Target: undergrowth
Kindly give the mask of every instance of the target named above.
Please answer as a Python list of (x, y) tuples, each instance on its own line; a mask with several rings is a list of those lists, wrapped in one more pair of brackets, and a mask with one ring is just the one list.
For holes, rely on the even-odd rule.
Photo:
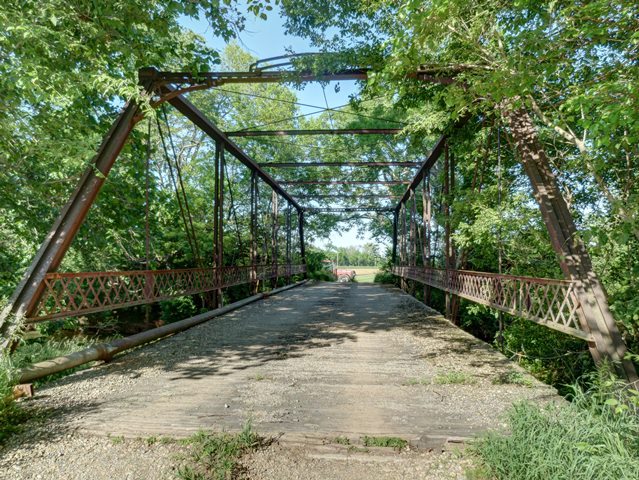
[[(18, 370), (35, 363), (71, 353), (85, 348), (95, 342), (85, 338), (75, 338), (58, 340), (50, 338), (42, 338), (21, 343), (12, 355), (2, 354), (0, 358), (0, 444), (4, 443), (10, 436), (20, 431), (30, 416), (20, 404), (13, 399), (12, 393), (13, 387), (18, 383)], [(81, 368), (87, 368), (88, 364), (49, 376), (36, 382), (36, 385), (65, 376)]]
[(408, 441), (398, 437), (390, 437), (382, 436), (378, 437), (372, 436), (363, 436), (362, 441), (363, 445), (367, 447), (382, 447), (393, 448), (397, 450), (400, 450), (404, 448), (408, 445)]
[(187, 458), (178, 466), (176, 474), (179, 480), (222, 480), (242, 478), (242, 470), (239, 460), (245, 454), (268, 445), (268, 441), (252, 430), (251, 424), (247, 423), (242, 431), (238, 434), (222, 433), (209, 433), (202, 430), (183, 442), (192, 448)]
[(623, 388), (623, 384), (613, 376), (607, 367), (587, 376), (587, 387), (573, 386), (572, 402), (542, 406), (526, 402), (516, 404), (509, 413), (508, 420), (509, 434), (490, 433), (476, 441), (469, 450), (478, 457), (480, 464), (476, 470), (469, 472), (472, 478), (506, 480), (606, 480), (610, 479), (629, 480), (639, 478), (639, 391)]

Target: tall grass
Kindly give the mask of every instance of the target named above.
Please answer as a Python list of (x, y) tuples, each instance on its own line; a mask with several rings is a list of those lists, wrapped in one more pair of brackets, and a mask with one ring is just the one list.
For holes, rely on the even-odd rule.
[(479, 458), (481, 466), (473, 473), (476, 478), (519, 480), (632, 480), (639, 479), (639, 391), (626, 389), (610, 374), (607, 368), (588, 376), (588, 387), (573, 386), (572, 402), (542, 406), (529, 403), (519, 403), (512, 408), (508, 417), (510, 434), (491, 433), (475, 442), (471, 449)]
[[(18, 373), (19, 369), (35, 363), (53, 358), (80, 350), (95, 342), (88, 338), (55, 339), (47, 338), (34, 340), (22, 343), (11, 356), (5, 353), (0, 354), (0, 445), (12, 435), (20, 430), (29, 417), (25, 409), (18, 403), (13, 400), (12, 391), (18, 380)], [(40, 383), (66, 375), (82, 367), (58, 373), (39, 381)]]

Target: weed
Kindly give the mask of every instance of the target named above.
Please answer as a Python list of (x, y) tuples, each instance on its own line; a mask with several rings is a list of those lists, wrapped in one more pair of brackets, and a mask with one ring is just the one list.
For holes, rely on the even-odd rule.
[(493, 379), (492, 383), (498, 385), (507, 384), (511, 384), (525, 386), (531, 388), (533, 387), (534, 383), (532, 379), (521, 372), (514, 370), (510, 370), (500, 374), (497, 378)]
[(624, 388), (608, 373), (604, 372), (589, 376), (589, 388), (573, 387), (572, 402), (542, 406), (529, 403), (518, 403), (509, 411), (508, 422), (509, 434), (489, 433), (472, 444), (469, 451), (479, 458), (479, 472), (486, 471), (485, 478), (527, 480), (550, 478), (554, 479), (595, 480), (613, 479), (627, 480), (639, 478), (639, 420), (637, 415), (639, 392)]
[(368, 453), (369, 451), (369, 449), (363, 447), (359, 447), (355, 445), (349, 445), (347, 449), (348, 452), (351, 453), (355, 452), (356, 453)]
[(350, 441), (347, 437), (343, 436), (338, 436), (333, 439), (333, 443), (343, 445), (350, 445)]
[(408, 441), (405, 440), (398, 437), (384, 437), (386, 436), (375, 437), (363, 436), (362, 441), (363, 445), (367, 447), (384, 447), (393, 448), (399, 450), (403, 449), (408, 445)]
[(158, 442), (158, 438), (154, 436), (151, 436), (146, 438), (145, 443), (149, 446), (151, 446)]
[(26, 422), (31, 419), (32, 414), (26, 411), (23, 407), (12, 400), (6, 399), (0, 399), (0, 446), (12, 435), (20, 431)]
[(412, 378), (403, 383), (404, 387), (405, 386), (426, 385), (430, 384), (430, 381), (423, 379)]
[(182, 443), (190, 446), (190, 454), (183, 464), (177, 467), (177, 477), (181, 480), (224, 480), (230, 478), (237, 478), (241, 471), (239, 460), (241, 456), (249, 452), (265, 446), (269, 443), (253, 431), (250, 423), (247, 423), (240, 434), (198, 432)]
[(268, 378), (263, 374), (262, 373), (258, 373), (252, 378), (256, 381), (262, 381)]
[(113, 445), (119, 445), (123, 443), (124, 443), (124, 437), (122, 436), (112, 436), (114, 437), (109, 437)]
[(434, 383), (442, 385), (445, 384), (472, 384), (476, 383), (476, 379), (470, 375), (464, 372), (453, 371), (448, 373), (444, 374), (437, 375), (434, 379)]

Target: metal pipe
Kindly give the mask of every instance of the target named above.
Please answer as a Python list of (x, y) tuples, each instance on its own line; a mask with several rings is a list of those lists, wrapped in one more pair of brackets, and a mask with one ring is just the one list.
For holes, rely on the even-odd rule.
[(267, 293), (260, 293), (223, 307), (176, 322), (113, 341), (109, 343), (95, 345), (84, 350), (34, 364), (19, 371), (19, 383), (28, 383), (48, 375), (72, 368), (94, 361), (102, 360), (109, 361), (116, 354), (187, 329), (267, 297), (301, 285), (309, 280), (303, 280), (296, 283), (272, 290)]

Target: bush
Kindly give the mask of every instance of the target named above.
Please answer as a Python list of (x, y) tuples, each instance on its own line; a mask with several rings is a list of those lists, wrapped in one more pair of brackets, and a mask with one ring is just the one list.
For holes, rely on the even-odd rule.
[(473, 444), (470, 449), (480, 458), (481, 465), (475, 476), (486, 478), (517, 480), (609, 480), (639, 479), (639, 391), (626, 389), (605, 368), (586, 378), (591, 387), (585, 389), (577, 385), (573, 387), (573, 398), (571, 403), (554, 404), (542, 406), (524, 402), (514, 406), (509, 413), (508, 419), (510, 434), (490, 433)]
[(374, 282), (376, 283), (391, 284), (395, 284), (397, 280), (397, 277), (390, 272), (386, 271), (382, 271), (382, 272), (377, 273), (374, 278)]
[(185, 319), (198, 313), (198, 309), (190, 296), (184, 296), (173, 299), (160, 302), (160, 317), (164, 322), (169, 323)]
[(310, 279), (322, 281), (336, 281), (335, 277), (331, 272), (319, 270), (320, 271), (315, 271), (309, 272), (308, 276)]

